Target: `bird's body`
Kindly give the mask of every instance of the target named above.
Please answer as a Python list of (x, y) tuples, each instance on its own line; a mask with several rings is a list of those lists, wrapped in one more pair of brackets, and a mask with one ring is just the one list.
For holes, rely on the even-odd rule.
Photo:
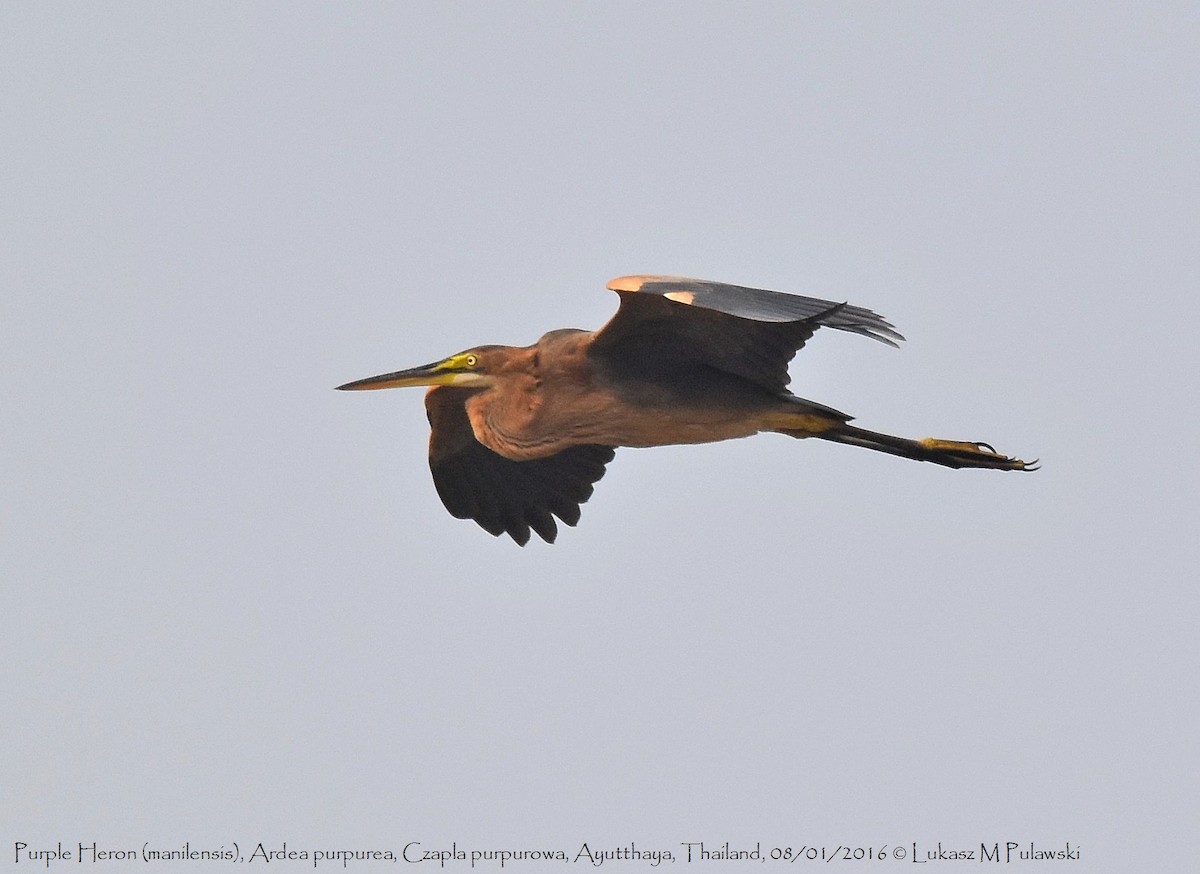
[[(591, 444), (627, 447), (645, 447), (710, 442), (748, 436), (760, 430), (757, 418), (780, 404), (779, 399), (738, 378), (714, 372), (698, 380), (692, 372), (673, 375), (640, 371), (632, 361), (620, 368), (588, 355), (595, 335), (591, 332), (568, 329), (546, 334), (533, 347), (481, 349), (485, 364), (498, 350), (503, 357), (495, 372), (503, 377), (491, 390), (475, 392), (463, 400), (475, 437), (490, 450), (517, 462), (548, 456), (570, 445)], [(461, 393), (460, 388), (436, 386), (429, 393)], [(542, 361), (553, 361), (553, 367), (541, 367)]]
[(553, 515), (573, 526), (615, 447), (647, 447), (720, 441), (771, 431), (798, 437), (817, 437), (949, 466), (1025, 470), (1035, 466), (996, 453), (985, 443), (933, 440), (913, 441), (850, 426), (848, 415), (789, 393), (787, 363), (820, 326), (860, 333), (893, 345), (901, 338), (887, 322), (869, 310), (812, 298), (688, 279), (637, 276), (619, 278), (608, 285), (623, 297), (619, 313), (599, 331), (555, 330), (530, 347), (480, 346), (427, 366), (356, 381), (339, 388), (364, 389), (430, 384), (425, 403), (431, 425), (430, 462), (438, 492), (453, 515), (474, 520), (493, 534), (507, 533), (523, 545), (533, 530), (549, 542), (557, 535)]

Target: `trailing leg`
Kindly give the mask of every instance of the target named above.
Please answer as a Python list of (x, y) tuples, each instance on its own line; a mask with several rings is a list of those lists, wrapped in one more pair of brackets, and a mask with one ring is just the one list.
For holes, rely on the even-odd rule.
[(839, 443), (866, 448), (914, 460), (930, 462), (952, 468), (976, 468), (1006, 470), (1036, 470), (1038, 461), (1027, 462), (998, 453), (988, 443), (969, 441), (955, 441), (930, 438), (914, 440), (871, 431), (842, 422), (820, 430), (810, 431), (803, 429), (778, 429), (783, 433), (798, 437), (814, 437)]

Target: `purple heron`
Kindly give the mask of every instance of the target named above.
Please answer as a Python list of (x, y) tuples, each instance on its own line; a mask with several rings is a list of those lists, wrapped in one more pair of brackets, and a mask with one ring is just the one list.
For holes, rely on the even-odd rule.
[(1000, 454), (987, 443), (933, 439), (911, 440), (849, 425), (852, 416), (788, 392), (788, 363), (820, 326), (860, 334), (894, 346), (903, 338), (887, 321), (869, 309), (802, 296), (700, 280), (661, 276), (626, 276), (607, 284), (621, 296), (618, 312), (599, 331), (553, 330), (529, 347), (480, 345), (431, 364), (346, 383), (341, 391), (430, 385), (424, 401), (431, 428), (429, 461), (436, 490), (451, 515), (476, 522), (495, 537), (505, 533), (524, 546), (532, 531), (549, 543), (557, 537), (555, 517), (573, 527), (617, 447), (644, 447), (711, 442), (771, 432), (802, 438), (813, 437), (955, 468), (1033, 470), (1038, 465)]

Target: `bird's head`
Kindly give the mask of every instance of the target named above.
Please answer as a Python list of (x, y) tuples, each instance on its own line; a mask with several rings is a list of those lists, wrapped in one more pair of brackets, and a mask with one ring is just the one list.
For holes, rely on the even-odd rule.
[(370, 377), (354, 381), (338, 386), (338, 390), (370, 390), (403, 387), (428, 386), (453, 386), (463, 388), (485, 388), (493, 384), (501, 353), (507, 347), (493, 346), (483, 346), (464, 351), (437, 362), (409, 369)]

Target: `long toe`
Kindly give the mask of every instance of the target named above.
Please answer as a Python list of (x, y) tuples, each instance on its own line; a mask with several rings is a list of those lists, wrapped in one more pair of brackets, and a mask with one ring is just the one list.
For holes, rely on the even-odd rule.
[(931, 459), (946, 466), (1025, 471), (1038, 469), (1037, 460), (1028, 463), (1020, 459), (1006, 456), (997, 452), (990, 444), (979, 441), (956, 441), (927, 438), (918, 442), (930, 453)]

